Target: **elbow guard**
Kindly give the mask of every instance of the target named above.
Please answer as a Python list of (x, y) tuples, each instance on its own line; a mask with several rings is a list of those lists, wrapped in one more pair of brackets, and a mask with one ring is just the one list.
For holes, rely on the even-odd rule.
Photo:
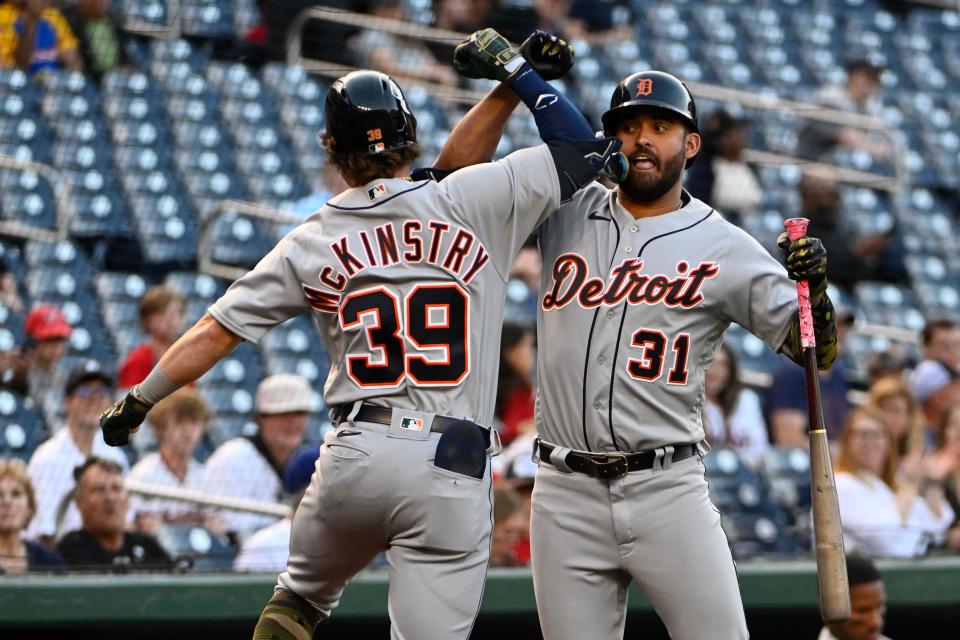
[(622, 143), (618, 138), (610, 137), (594, 140), (552, 141), (548, 142), (548, 147), (552, 155), (560, 182), (562, 202), (569, 200), (574, 193), (588, 184), (599, 176), (603, 176), (618, 184), (627, 176), (628, 164), (626, 158), (619, 151)]

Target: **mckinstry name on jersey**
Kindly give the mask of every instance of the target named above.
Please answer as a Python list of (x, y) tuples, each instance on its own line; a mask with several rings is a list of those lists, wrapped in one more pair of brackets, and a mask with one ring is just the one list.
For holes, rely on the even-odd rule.
[[(341, 294), (347, 287), (350, 279), (371, 268), (427, 264), (442, 269), (467, 286), (489, 262), (490, 254), (473, 232), (456, 224), (435, 220), (408, 219), (401, 221), (391, 221), (369, 230), (350, 230), (328, 245), (337, 264), (325, 264), (319, 271), (318, 278), (321, 285), (331, 289), (334, 294), (301, 282), (305, 298), (314, 310), (326, 313), (338, 313), (341, 304)], [(384, 185), (377, 185), (370, 191), (385, 190)], [(441, 251), (444, 241), (448, 245)]]

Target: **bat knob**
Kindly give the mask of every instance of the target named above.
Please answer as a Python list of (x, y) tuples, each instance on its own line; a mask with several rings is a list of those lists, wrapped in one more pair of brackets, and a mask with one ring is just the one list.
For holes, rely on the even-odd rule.
[(809, 222), (809, 219), (800, 217), (798, 218), (791, 218), (784, 221), (784, 225), (791, 241), (794, 241), (805, 236)]

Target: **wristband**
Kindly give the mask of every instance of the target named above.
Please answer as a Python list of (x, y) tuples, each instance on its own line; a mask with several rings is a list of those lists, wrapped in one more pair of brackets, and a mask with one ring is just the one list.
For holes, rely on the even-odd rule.
[(140, 398), (146, 404), (152, 406), (164, 398), (176, 391), (180, 386), (172, 382), (164, 373), (159, 365), (156, 365), (142, 382), (131, 389), (131, 393)]

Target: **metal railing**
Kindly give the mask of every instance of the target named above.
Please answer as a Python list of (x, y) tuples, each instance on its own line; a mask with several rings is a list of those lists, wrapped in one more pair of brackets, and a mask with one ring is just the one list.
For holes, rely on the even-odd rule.
[(37, 240), (47, 242), (57, 242), (67, 238), (69, 231), (69, 223), (73, 216), (74, 207), (69, 183), (57, 169), (45, 164), (4, 155), (0, 155), (0, 167), (35, 173), (49, 183), (54, 196), (56, 231), (26, 224), (10, 217), (11, 213), (15, 215), (20, 212), (4, 212), (4, 217), (0, 222), (0, 234), (30, 240)]
[(208, 275), (232, 281), (237, 279), (249, 271), (249, 268), (228, 265), (216, 262), (211, 252), (212, 235), (220, 218), (227, 214), (239, 214), (273, 223), (289, 225), (302, 223), (305, 217), (296, 215), (289, 211), (245, 201), (228, 199), (219, 202), (216, 207), (200, 226), (200, 236), (198, 242), (198, 270)]

